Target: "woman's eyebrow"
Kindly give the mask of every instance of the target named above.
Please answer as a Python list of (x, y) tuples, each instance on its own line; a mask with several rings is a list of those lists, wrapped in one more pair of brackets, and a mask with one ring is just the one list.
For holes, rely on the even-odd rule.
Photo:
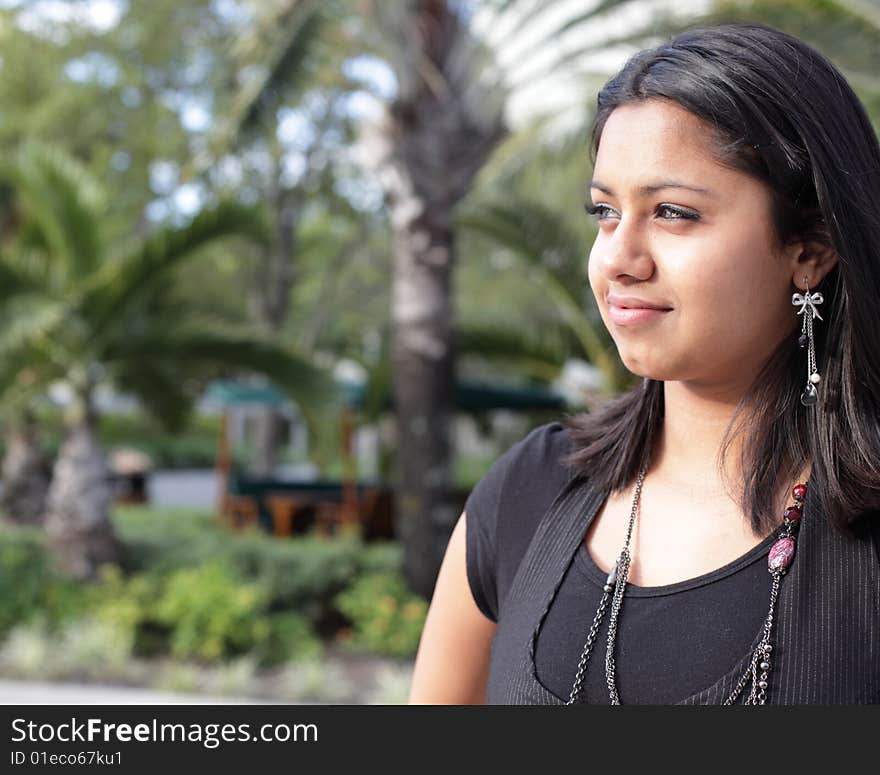
[[(710, 197), (717, 197), (716, 193), (710, 190), (700, 187), (687, 184), (683, 182), (672, 180), (665, 180), (639, 186), (636, 190), (639, 194), (648, 194), (653, 193), (659, 190), (672, 188), (683, 189), (706, 195)], [(600, 190), (609, 195), (613, 196), (614, 194), (610, 187), (596, 180), (591, 180), (590, 187)]]

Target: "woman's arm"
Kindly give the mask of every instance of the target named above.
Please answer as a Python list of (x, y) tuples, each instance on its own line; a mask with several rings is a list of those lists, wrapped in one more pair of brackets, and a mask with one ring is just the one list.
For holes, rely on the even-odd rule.
[(490, 645), (497, 625), (485, 616), (476, 605), (469, 586), (466, 571), (466, 515), (463, 511), (452, 533), (438, 576), (420, 641), (408, 700), (410, 704), (485, 704)]

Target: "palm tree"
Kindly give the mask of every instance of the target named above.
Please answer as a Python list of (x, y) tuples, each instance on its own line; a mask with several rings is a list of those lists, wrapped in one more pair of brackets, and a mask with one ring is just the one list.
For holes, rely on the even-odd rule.
[(380, 123), (365, 138), (385, 193), (393, 235), (392, 310), (392, 370), (398, 446), (396, 530), (404, 544), (404, 572), (413, 590), (430, 597), (446, 540), (460, 511), (454, 496), (452, 460), (456, 350), (452, 279), (457, 254), (453, 212), (472, 187), (475, 177), (505, 133), (502, 91), (490, 92), (473, 85), (480, 73), (460, 65), (470, 59), (475, 65), (483, 58), (464, 18), (443, 0), (416, 3), (372, 5), (374, 11), (389, 35), (389, 50), (400, 90)]
[(19, 293), (4, 300), (3, 315), (14, 322), (0, 335), (0, 395), (13, 406), (23, 406), (54, 380), (64, 380), (73, 394), (65, 416), (67, 432), (55, 464), (48, 496), (46, 527), (61, 566), (76, 577), (90, 578), (101, 563), (117, 560), (118, 548), (109, 516), (111, 497), (106, 459), (96, 435), (97, 411), (94, 394), (99, 384), (108, 384), (135, 396), (146, 410), (173, 429), (180, 429), (205, 380), (230, 368), (254, 371), (270, 377), (305, 407), (315, 407), (332, 394), (331, 381), (294, 351), (274, 345), (253, 334), (234, 331), (174, 293), (174, 271), (185, 262), (196, 259), (213, 240), (236, 235), (259, 243), (265, 239), (265, 224), (259, 211), (227, 201), (205, 210), (185, 226), (160, 229), (144, 241), (122, 239), (104, 219), (105, 196), (97, 182), (74, 160), (55, 149), (33, 145), (25, 147), (8, 175), (14, 187), (16, 211), (22, 225), (14, 247), (6, 251), (0, 272), (18, 278)]
[[(456, 261), (455, 211), (472, 189), (480, 172), (509, 131), (504, 109), (516, 89), (561, 70), (564, 66), (606, 46), (640, 41), (665, 32), (680, 22), (647, 15), (617, 38), (604, 37), (597, 43), (580, 42), (564, 50), (555, 45), (562, 35), (599, 21), (629, 2), (606, 0), (590, 9), (552, 23), (540, 38), (522, 46), (515, 62), (501, 63), (502, 49), (490, 45), (491, 32), (506, 27), (505, 45), (561, 8), (558, 2), (533, 3), (511, 0), (483, 4), (492, 20), (483, 26), (490, 34), (478, 40), (470, 20), (471, 5), (443, 0), (416, 0), (400, 4), (371, 3), (399, 89), (379, 124), (369, 127), (370, 153), (386, 195), (394, 241), (393, 305), (394, 345), (394, 388), (400, 449), (399, 528), (406, 546), (404, 570), (412, 587), (426, 596), (431, 594), (447, 538), (458, 515), (450, 464), (456, 341), (450, 281)], [(570, 321), (586, 350), (602, 364), (606, 359), (588, 326), (576, 324), (571, 306)], [(538, 53), (556, 52), (549, 63), (537, 64)], [(549, 289), (556, 290), (549, 275), (543, 275)], [(535, 67), (522, 69), (532, 60)]]
[(0, 479), (3, 483), (3, 489), (0, 495), (0, 517), (14, 523), (27, 524), (41, 524), (45, 513), (47, 492), (50, 480), (49, 460), (41, 444), (38, 426), (31, 412), (23, 411), (16, 415), (7, 410), (6, 425), (8, 429), (5, 439), (6, 449), (0, 469)]
[[(613, 46), (632, 45), (679, 28), (686, 21), (680, 16), (645, 13), (626, 22), (624, 34), (578, 38), (578, 29), (646, 4), (628, 0), (602, 0), (586, 11), (575, 12), (558, 0), (486, 0), (481, 3), (444, 0), (408, 0), (396, 3), (363, 0), (357, 20), (349, 18), (350, 55), (370, 53), (393, 69), (397, 89), (378, 123), (364, 127), (363, 146), (384, 191), (392, 233), (393, 267), (392, 277), (393, 383), (399, 450), (397, 531), (404, 543), (404, 570), (412, 589), (430, 596), (448, 536), (458, 515), (452, 480), (453, 387), (458, 346), (452, 294), (457, 249), (454, 211), (474, 186), (478, 174), (509, 131), (504, 113), (509, 99), (519, 89), (575, 69), (582, 74), (596, 71), (581, 66), (584, 56)], [(253, 104), (285, 82), (285, 51), (295, 54), (295, 46), (283, 47), (285, 37), (295, 41), (295, 27), (281, 24), (265, 45), (272, 54), (265, 80), (246, 92), (246, 104)], [(516, 56), (503, 63), (501, 54), (520, 40)], [(284, 9), (309, 5), (305, 0), (285, 0)], [(501, 344), (499, 336), (483, 334), (480, 341)], [(474, 13), (481, 14), (480, 37), (475, 33)], [(527, 34), (543, 25), (537, 40)], [(575, 45), (560, 46), (563, 38)]]

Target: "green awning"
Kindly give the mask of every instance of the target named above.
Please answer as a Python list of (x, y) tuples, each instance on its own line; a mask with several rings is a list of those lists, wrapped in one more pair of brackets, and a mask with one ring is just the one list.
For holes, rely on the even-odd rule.
[[(564, 410), (567, 406), (564, 396), (551, 388), (539, 385), (529, 385), (480, 382), (468, 380), (459, 380), (456, 386), (455, 401), (457, 408), (462, 411), (478, 411), (495, 409), (528, 410)], [(352, 383), (346, 383), (341, 386), (347, 402), (350, 406), (357, 407), (362, 405), (366, 391), (365, 386)], [(390, 410), (393, 406), (393, 396), (389, 393), (384, 404), (385, 408)]]
[(550, 410), (564, 410), (566, 406), (565, 398), (559, 393), (548, 387), (532, 385), (509, 385), (459, 381), (456, 390), (456, 404), (462, 411), (470, 411), (494, 409), (531, 410), (545, 409)]
[(215, 401), (224, 405), (266, 405), (278, 407), (290, 402), (287, 396), (271, 384), (261, 385), (242, 383), (231, 380), (215, 380), (209, 384), (206, 394), (208, 400)]
[[(495, 409), (528, 410), (564, 410), (567, 405), (564, 397), (552, 388), (536, 385), (519, 385), (459, 380), (456, 389), (456, 406), (463, 411), (478, 411)], [(283, 392), (271, 384), (257, 385), (227, 380), (216, 380), (209, 384), (206, 397), (224, 405), (266, 405), (278, 407), (288, 403), (289, 399)], [(348, 381), (337, 380), (345, 403), (354, 408), (361, 407), (367, 390), (364, 385)], [(389, 395), (385, 407), (389, 409), (393, 406), (393, 398)]]

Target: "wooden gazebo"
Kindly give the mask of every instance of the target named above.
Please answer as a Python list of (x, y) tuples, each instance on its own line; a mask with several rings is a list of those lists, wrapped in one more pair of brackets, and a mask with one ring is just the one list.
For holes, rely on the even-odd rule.
[[(343, 402), (339, 420), (340, 446), (343, 462), (342, 481), (261, 479), (244, 475), (235, 469), (230, 441), (228, 409), (233, 406), (252, 405), (281, 407), (288, 403), (287, 396), (272, 385), (254, 385), (230, 381), (216, 381), (209, 386), (208, 397), (224, 407), (218, 444), (217, 471), (220, 484), (218, 511), (224, 523), (232, 528), (259, 525), (279, 536), (287, 536), (315, 526), (323, 534), (340, 528), (358, 531), (365, 538), (391, 538), (393, 494), (389, 486), (359, 482), (356, 462), (352, 447), (356, 417), (366, 397), (366, 387), (355, 383), (339, 381)], [(460, 411), (479, 412), (495, 409), (563, 411), (567, 405), (563, 396), (554, 390), (541, 386), (506, 385), (462, 380), (456, 386), (456, 405)], [(383, 403), (385, 409), (393, 409), (393, 399), (388, 395)]]

